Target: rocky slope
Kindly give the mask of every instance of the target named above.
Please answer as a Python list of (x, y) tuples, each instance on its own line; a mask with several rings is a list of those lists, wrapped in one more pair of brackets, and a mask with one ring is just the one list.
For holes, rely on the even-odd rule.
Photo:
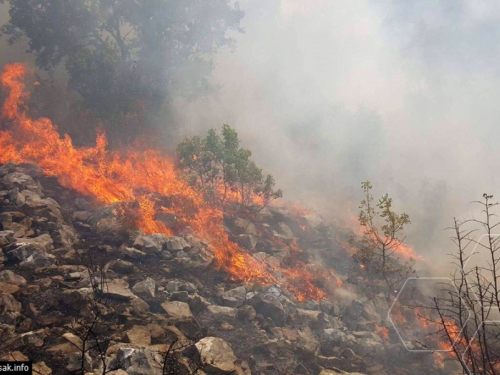
[(342, 245), (350, 233), (328, 226), (318, 214), (305, 215), (282, 208), (265, 209), (251, 218), (227, 218), (225, 228), (231, 239), (271, 267), (284, 264), (305, 267), (319, 276), (312, 283), (326, 292), (324, 301), (303, 300), (280, 286), (241, 282), (217, 269), (209, 243), (200, 239), (188, 227), (171, 237), (159, 234), (145, 235), (134, 229), (119, 206), (100, 207), (74, 192), (60, 186), (55, 179), (46, 177), (35, 166), (7, 164), (0, 167), (0, 278), (0, 357), (7, 360), (29, 359), (35, 363), (35, 374), (61, 374), (85, 372), (89, 374), (287, 374), (422, 374), (441, 373), (434, 366), (432, 355), (422, 354), (417, 357), (403, 349), (395, 332), (384, 327), (387, 304), (381, 295), (369, 300), (362, 292), (362, 287), (348, 277), (352, 264)]

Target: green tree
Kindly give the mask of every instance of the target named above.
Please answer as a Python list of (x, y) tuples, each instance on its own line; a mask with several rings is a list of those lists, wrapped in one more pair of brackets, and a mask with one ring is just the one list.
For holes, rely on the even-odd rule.
[(275, 180), (271, 174), (264, 176), (263, 171), (250, 159), (252, 151), (241, 148), (237, 132), (225, 123), (222, 128), (222, 138), (215, 129), (210, 129), (204, 139), (198, 136), (185, 139), (177, 146), (177, 152), (179, 165), (186, 173), (191, 184), (201, 190), (212, 205), (226, 209), (235, 202), (241, 211), (254, 212), (264, 207), (273, 200), (282, 197), (282, 189), (274, 190)]
[(359, 222), (363, 229), (363, 234), (360, 239), (351, 238), (351, 243), (357, 245), (358, 250), (354, 255), (354, 260), (362, 265), (362, 274), (372, 280), (370, 284), (375, 292), (379, 287), (377, 281), (383, 281), (387, 301), (390, 301), (393, 292), (410, 274), (414, 273), (413, 266), (414, 262), (411, 258), (408, 262), (402, 264), (397, 256), (397, 251), (403, 244), (405, 238), (401, 236), (404, 227), (410, 223), (409, 217), (406, 213), (398, 214), (393, 210), (393, 200), (386, 194), (381, 197), (378, 202), (374, 204), (374, 199), (371, 192), (372, 186), (370, 182), (366, 181), (361, 184), (364, 194), (364, 198), (361, 202), (360, 207)]
[(104, 120), (116, 120), (140, 107), (155, 109), (175, 95), (193, 96), (199, 94), (208, 88), (207, 77), (213, 67), (212, 57), (222, 46), (233, 46), (235, 41), (226, 35), (229, 30), (241, 31), (240, 24), (243, 14), (238, 5), (229, 0), (10, 0), (10, 18), (8, 23), (2, 27), (1, 33), (8, 36), (11, 43), (26, 35), (29, 41), (28, 51), (36, 55), (36, 66), (50, 71), (63, 61), (69, 74), (69, 88), (80, 94), (82, 107)]

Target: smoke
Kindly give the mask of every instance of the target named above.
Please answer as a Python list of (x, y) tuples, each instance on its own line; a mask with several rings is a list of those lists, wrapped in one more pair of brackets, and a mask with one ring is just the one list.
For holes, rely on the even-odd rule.
[(468, 2), (464, 1), (311, 1), (285, 0), (280, 3), (276, 1), (243, 1), (240, 6), (247, 12), (243, 24), (246, 32), (238, 37), (237, 50), (218, 55), (212, 81), (221, 87), (215, 96), (192, 103), (177, 101), (177, 119), (182, 125), (179, 137), (200, 132), (227, 122), (237, 129), (244, 144), (254, 151), (254, 158), (275, 176), (288, 197), (299, 198), (317, 208), (327, 217), (344, 217), (356, 213), (361, 194), (360, 182), (368, 179), (373, 182), (375, 195), (388, 193), (394, 198), (396, 210), (407, 212), (412, 220), (407, 239), (419, 252), (449, 260), (444, 255), (452, 251), (445, 228), (452, 224), (454, 216), (465, 217), (478, 210), (468, 202), (480, 198), (485, 191), (495, 195), (498, 179), (495, 175), (499, 136), (496, 130), (500, 109), (497, 103), (500, 85), (497, 64), (500, 52), (497, 42), (500, 31), (498, 4), (493, 1)]
[[(176, 99), (173, 114), (171, 108), (165, 109), (166, 143), (172, 147), (185, 136), (203, 133), (209, 128), (228, 123), (236, 128), (244, 145), (252, 150), (255, 161), (275, 176), (278, 185), (289, 199), (299, 199), (318, 210), (328, 218), (345, 218), (356, 214), (361, 196), (360, 181), (372, 180), (376, 196), (388, 192), (394, 199), (396, 210), (407, 212), (412, 220), (407, 239), (422, 254), (448, 260), (444, 255), (451, 251), (447, 233), (443, 229), (451, 224), (454, 216), (465, 217), (478, 210), (468, 202), (480, 198), (484, 192), (495, 194), (498, 180), (495, 173), (499, 149), (497, 127), (500, 111), (497, 101), (500, 88), (497, 64), (500, 48), (497, 42), (500, 32), (500, 6), (496, 1), (414, 0), (403, 1), (295, 0), (244, 0), (239, 2), (246, 15), (243, 20), (244, 34), (235, 34), (237, 45), (234, 51), (224, 50), (216, 57), (211, 82), (220, 89), (195, 101)], [(0, 64), (13, 61), (33, 61), (32, 57), (24, 54), (23, 44), (7, 48), (5, 38), (0, 38)], [(6, 4), (0, 4), (1, 21), (6, 21)], [(174, 123), (178, 132), (171, 131)]]

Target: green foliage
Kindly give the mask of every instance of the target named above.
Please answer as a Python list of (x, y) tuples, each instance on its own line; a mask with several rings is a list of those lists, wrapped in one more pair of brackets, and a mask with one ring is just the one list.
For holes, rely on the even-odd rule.
[(257, 167), (255, 163), (250, 160), (251, 151), (239, 147), (238, 133), (225, 123), (222, 128), (222, 138), (215, 129), (210, 129), (204, 139), (197, 136), (186, 139), (178, 145), (177, 150), (179, 165), (187, 174), (191, 184), (201, 190), (207, 200), (211, 205), (225, 209), (231, 204), (236, 202), (241, 211), (255, 212), (263, 207), (273, 200), (282, 197), (282, 189), (274, 190), (275, 181), (272, 175), (264, 176), (262, 169)]
[[(406, 213), (398, 214), (393, 210), (393, 200), (386, 193), (375, 205), (373, 196), (371, 192), (372, 186), (370, 182), (366, 181), (361, 184), (365, 196), (360, 205), (359, 223), (363, 228), (363, 236), (359, 239), (351, 238), (350, 242), (357, 246), (358, 250), (352, 257), (364, 267), (360, 269), (360, 273), (373, 281), (382, 280), (385, 285), (385, 292), (388, 302), (394, 290), (411, 274), (415, 272), (413, 268), (414, 260), (412, 259), (402, 265), (397, 256), (397, 251), (403, 244), (404, 238), (402, 234), (404, 227), (410, 223), (409, 217)], [(378, 286), (374, 281), (371, 285), (375, 292)]]
[(82, 107), (103, 119), (115, 119), (135, 111), (138, 102), (149, 109), (157, 108), (174, 95), (196, 96), (209, 86), (206, 78), (212, 68), (212, 56), (222, 46), (234, 46), (234, 40), (226, 36), (228, 30), (242, 31), (239, 25), (244, 13), (231, 0), (9, 0), (10, 20), (0, 31), (13, 43), (23, 36), (29, 39), (28, 51), (35, 55), (37, 67), (50, 71), (64, 61), (69, 75), (69, 87), (80, 94)]

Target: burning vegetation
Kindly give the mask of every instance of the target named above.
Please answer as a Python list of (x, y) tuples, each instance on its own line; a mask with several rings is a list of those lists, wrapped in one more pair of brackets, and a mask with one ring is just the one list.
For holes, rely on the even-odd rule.
[[(102, 131), (98, 134), (95, 147), (75, 148), (69, 136), (60, 137), (55, 127), (48, 118), (33, 119), (29, 117), (24, 106), (29, 93), (25, 91), (24, 81), (27, 68), (22, 64), (8, 65), (2, 75), (2, 84), (10, 91), (3, 107), (3, 116), (12, 123), (11, 131), (2, 131), (0, 138), (0, 145), (3, 151), (0, 157), (0, 162), (35, 163), (48, 175), (57, 177), (63, 185), (89, 196), (103, 204), (120, 204), (120, 208), (133, 217), (136, 226), (147, 234), (158, 233), (171, 235), (173, 230), (157, 218), (163, 214), (175, 216), (176, 227), (180, 229), (189, 226), (211, 243), (218, 265), (235, 279), (250, 282), (258, 281), (266, 285), (278, 282), (277, 275), (265, 263), (257, 260), (230, 241), (223, 229), (223, 214), (228, 205), (235, 204), (242, 210), (248, 210), (259, 204), (261, 208), (271, 200), (281, 196), (281, 190), (273, 191), (274, 181), (270, 175), (263, 179), (261, 170), (249, 160), (250, 152), (240, 148), (236, 133), (228, 125), (223, 128), (224, 142), (212, 130), (205, 140), (194, 138), (187, 140), (179, 146), (180, 166), (190, 172), (189, 182), (180, 177), (175, 161), (158, 151), (138, 146), (122, 152), (107, 150), (106, 136)], [(296, 267), (276, 269), (284, 278), (282, 283), (302, 300), (307, 298), (324, 299), (324, 292), (311, 282), (317, 277), (312, 275), (301, 264)], [(128, 212), (126, 203), (137, 202), (137, 209)]]

